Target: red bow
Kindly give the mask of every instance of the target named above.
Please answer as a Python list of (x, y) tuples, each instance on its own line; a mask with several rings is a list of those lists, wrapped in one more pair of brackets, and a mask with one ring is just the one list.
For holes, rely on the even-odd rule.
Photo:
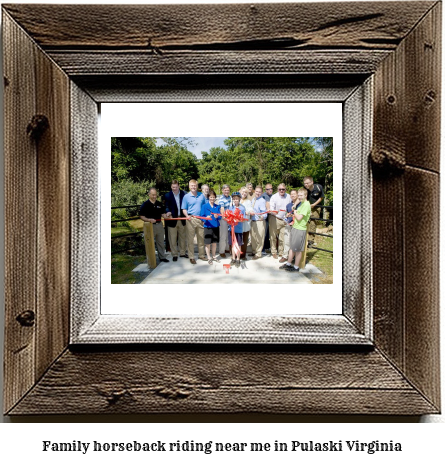
[(232, 247), (236, 253), (241, 250), (237, 242), (235, 234), (235, 227), (239, 222), (248, 221), (243, 217), (242, 213), (238, 207), (234, 211), (230, 210), (226, 210), (222, 216), (232, 228), (231, 227), (232, 243)]

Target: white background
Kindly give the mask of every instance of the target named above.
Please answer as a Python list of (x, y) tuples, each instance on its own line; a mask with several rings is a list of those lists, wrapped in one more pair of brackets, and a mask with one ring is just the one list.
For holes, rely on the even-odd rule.
[[(156, 315), (157, 309), (165, 310), (168, 296), (198, 296), (200, 304), (196, 306), (196, 299), (182, 299), (180, 304), (172, 303), (170, 315), (200, 315), (211, 316), (253, 314), (257, 315), (284, 314), (342, 314), (342, 281), (341, 277), (342, 235), (341, 223), (336, 221), (334, 247), (334, 284), (317, 285), (318, 305), (311, 305), (311, 295), (314, 285), (304, 284), (299, 285), (283, 284), (278, 286), (254, 284), (255, 276), (244, 270), (243, 279), (249, 286), (231, 286), (229, 291), (237, 297), (237, 305), (228, 307), (225, 300), (215, 297), (228, 290), (221, 284), (190, 285), (186, 284), (158, 284), (152, 285), (110, 284), (111, 274), (110, 236), (111, 230), (109, 213), (111, 206), (111, 164), (110, 155), (111, 137), (157, 137), (161, 136), (214, 137), (224, 136), (312, 137), (321, 136), (334, 138), (334, 176), (336, 217), (341, 219), (342, 127), (342, 103), (176, 103), (140, 104), (101, 104), (100, 142), (102, 231), (101, 274), (101, 314), (125, 314), (134, 313)], [(292, 304), (284, 308), (276, 302), (283, 296), (292, 296), (296, 291), (299, 299), (292, 299)], [(224, 280), (224, 274), (217, 279)]]
[[(401, 441), (405, 447), (403, 453), (377, 454), (345, 454), (323, 453), (310, 455), (292, 454), (280, 457), (266, 453), (256, 456), (237, 455), (229, 453), (219, 456), (189, 455), (184, 454), (166, 457), (157, 455), (125, 455), (118, 454), (102, 456), (108, 464), (121, 463), (123, 458), (130, 459), (132, 464), (147, 464), (160, 459), (167, 464), (192, 462), (243, 463), (247, 460), (269, 464), (271, 460), (277, 460), (281, 463), (337, 463), (343, 465), (347, 463), (368, 463), (391, 464), (402, 462), (443, 464), (443, 440), (445, 433), (445, 415), (433, 415), (421, 417), (420, 422), (441, 423), (428, 425), (392, 423), (419, 420), (401, 417), (321, 416), (287, 417), (282, 415), (269, 417), (250, 417), (250, 421), (265, 422), (258, 424), (243, 424), (245, 416), (200, 416), (197, 424), (162, 424), (162, 422), (185, 421), (175, 416), (135, 416), (123, 417), (103, 416), (97, 417), (73, 416), (19, 418), (10, 423), (11, 419), (3, 417), (4, 424), (0, 425), (0, 460), (4, 463), (26, 463), (35, 462), (77, 464), (85, 463), (98, 464), (97, 455), (83, 456), (79, 453), (53, 453), (49, 455), (41, 452), (43, 440), (48, 440), (68, 442), (74, 440), (90, 441), (165, 440), (173, 441), (180, 439), (235, 441), (253, 440), (257, 441), (292, 440), (320, 440), (357, 439), (365, 441), (379, 440), (384, 441)], [(445, 355), (442, 344), (442, 398), (445, 402), (444, 387)], [(4, 321), (2, 312), (0, 332), (0, 351), (3, 351), (3, 341)], [(445, 195), (442, 188), (441, 197), (441, 213), (444, 218)], [(113, 422), (147, 422), (122, 425)], [(445, 141), (442, 118), (442, 148)], [(441, 251), (441, 270), (443, 270), (443, 251)], [(444, 317), (440, 326), (444, 334)], [(79, 0), (71, 3), (91, 3)], [(4, 263), (3, 246), (0, 253)], [(319, 422), (316, 424), (303, 424), (303, 422)], [(68, 422), (60, 426), (54, 422)], [(186, 1), (176, 2), (172, 0), (169, 3), (186, 3)], [(3, 218), (3, 201), (0, 205)], [(40, 3), (61, 3), (57, 1)], [(193, 421), (193, 417), (188, 417), (188, 421)], [(0, 229), (4, 242), (3, 229)], [(336, 421), (345, 423), (331, 424)], [(238, 3), (250, 3), (242, 0)], [(0, 174), (0, 183), (4, 178)], [(3, 196), (3, 184), (0, 191)], [(95, 421), (103, 424), (91, 424)], [(368, 423), (355, 424), (364, 421)], [(229, 421), (233, 424), (222, 423)], [(204, 423), (213, 421), (218, 423)]]

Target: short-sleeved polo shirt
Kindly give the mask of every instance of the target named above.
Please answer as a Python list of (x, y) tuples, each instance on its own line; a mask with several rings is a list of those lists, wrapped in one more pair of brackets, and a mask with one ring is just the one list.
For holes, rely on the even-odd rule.
[(201, 192), (197, 192), (197, 195), (195, 196), (190, 192), (185, 195), (182, 201), (181, 208), (182, 209), (187, 211), (188, 215), (196, 216), (200, 216), (202, 205), (206, 204), (206, 198)]
[(160, 202), (157, 199), (154, 204), (149, 200), (145, 201), (140, 208), (140, 215), (150, 219), (155, 219), (157, 223), (161, 221), (161, 215), (165, 213), (165, 206)]
[(232, 198), (230, 196), (226, 196), (222, 195), (221, 196), (219, 199), (218, 204), (220, 208), (223, 207), (225, 211), (226, 210), (231, 206), (232, 202)]
[(210, 202), (203, 205), (199, 216), (205, 217), (210, 216), (212, 220), (203, 220), (205, 229), (206, 228), (214, 228), (219, 227), (220, 223), (220, 216), (216, 216), (210, 214), (213, 213), (219, 214), (220, 212), (220, 207), (214, 203), (213, 208), (210, 203)]

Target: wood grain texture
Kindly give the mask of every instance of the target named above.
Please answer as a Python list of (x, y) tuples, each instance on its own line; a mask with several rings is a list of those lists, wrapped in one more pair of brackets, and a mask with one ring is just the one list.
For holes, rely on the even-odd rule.
[[(6, 267), (7, 325), (9, 334), (6, 339), (12, 353), (8, 352), (12, 360), (7, 360), (8, 372), (5, 385), (14, 391), (5, 394), (5, 409), (9, 409), (36, 381), (53, 361), (64, 349), (68, 342), (69, 296), (69, 186), (69, 96), (67, 91), (69, 80), (9, 17), (5, 13), (4, 40), (10, 47), (5, 55), (6, 105), (11, 107), (5, 129), (6, 139), (5, 143), (7, 160), (6, 178), (7, 190), (6, 199), (7, 257), (14, 261)], [(32, 325), (21, 324), (13, 317), (27, 311), (33, 311)]]
[(148, 267), (151, 269), (155, 269), (157, 267), (155, 249), (153, 229), (153, 224), (145, 221), (143, 227), (144, 235), (144, 239), (145, 249)]
[(70, 166), (70, 124), (69, 111), (70, 107), (69, 78), (38, 48), (35, 56), (36, 78), (36, 114), (45, 116), (48, 121), (48, 128), (36, 139), (37, 157), (37, 210), (38, 214), (37, 235), (37, 307), (36, 322), (37, 328), (36, 351), (36, 375), (38, 379), (56, 357), (61, 353), (68, 344), (69, 334), (70, 274), (69, 270), (71, 258), (70, 251), (70, 182), (69, 178)]
[(53, 414), (64, 413), (224, 413), (354, 413), (416, 414), (435, 411), (378, 352), (360, 353), (345, 351), (322, 351), (318, 353), (257, 351), (232, 353), (218, 350), (210, 352), (195, 351), (103, 352), (98, 349), (95, 353), (65, 353), (27, 397), (12, 413), (17, 415), (39, 413)]
[[(378, 347), (392, 359), (396, 365), (403, 369), (404, 365), (404, 310), (405, 306), (404, 295), (404, 201), (404, 180), (399, 174), (391, 175), (384, 171), (375, 171), (373, 179), (373, 278), (374, 340)], [(405, 79), (404, 66), (405, 60), (404, 43), (388, 59), (384, 61), (375, 76), (374, 87), (373, 142), (372, 157), (392, 157), (405, 163), (405, 152), (404, 97)]]
[[(33, 140), (27, 135), (27, 127), (35, 113), (35, 70), (32, 65), (36, 48), (26, 35), (7, 15), (3, 15), (4, 71), (4, 94), (5, 116), (4, 134), (5, 178), (5, 369), (4, 410), (9, 410), (35, 383), (35, 356), (36, 270), (37, 182), (36, 178), (37, 168), (36, 146)], [(17, 319), (21, 314), (24, 318), (21, 324)]]
[(406, 63), (406, 92), (404, 96), (406, 108), (405, 122), (409, 130), (406, 136), (406, 162), (411, 165), (439, 172), (440, 162), (440, 127), (441, 105), (441, 57), (442, 49), (441, 45), (442, 31), (441, 17), (442, 13), (442, 3), (439, 2), (405, 40), (405, 49), (407, 58)]
[(87, 51), (65, 50), (63, 51), (49, 51), (49, 56), (56, 61), (61, 68), (72, 77), (98, 75), (118, 75), (121, 79), (127, 75), (185, 74), (255, 74), (274, 73), (287, 74), (291, 73), (306, 74), (369, 74), (375, 72), (379, 64), (391, 51), (385, 50), (350, 50), (346, 51), (326, 50), (289, 50), (269, 51), (265, 50), (247, 51), (166, 51), (161, 54), (156, 54), (151, 51)]
[[(376, 344), (407, 376), (408, 380), (433, 403), (440, 406), (438, 345), (428, 343), (437, 338), (439, 312), (438, 295), (439, 240), (438, 205), (438, 173), (440, 160), (439, 96), (440, 78), (439, 74), (440, 33), (436, 32), (440, 24), (440, 6), (438, 3), (395, 52), (384, 61), (376, 74), (373, 159), (380, 165), (375, 168), (373, 196), (374, 204), (374, 323)], [(423, 192), (424, 210), (413, 218), (419, 191)], [(420, 166), (427, 170), (417, 169), (410, 165)]]
[[(405, 235), (405, 282), (406, 304), (405, 331), (405, 369), (408, 379), (436, 405), (440, 408), (440, 359), (439, 344), (430, 343), (439, 339), (440, 322), (439, 317), (440, 312), (439, 301), (439, 234), (440, 230), (439, 205), (439, 196), (440, 186), (438, 174), (415, 168), (407, 168), (405, 175), (405, 216), (407, 225)], [(429, 207), (418, 210), (418, 192), (422, 192), (422, 203)]]
[[(438, 359), (438, 253), (428, 228), (437, 228), (438, 142), (440, 87), (440, 6), (438, 2), (407, 2), (343, 3), (309, 4), (149, 6), (12, 5), (4, 6), (5, 81), (6, 265), (5, 411), (12, 415), (78, 413), (334, 413), (411, 414), (436, 413), (440, 410)], [(57, 358), (66, 343), (65, 297), (66, 231), (47, 216), (52, 204), (60, 218), (66, 206), (65, 124), (66, 78), (48, 62), (45, 53), (69, 71), (80, 88), (71, 83), (71, 131), (77, 141), (71, 145), (72, 153), (82, 159), (84, 169), (95, 168), (94, 127), (79, 123), (79, 108), (85, 108), (90, 123), (96, 105), (83, 90), (101, 100), (136, 92), (135, 100), (152, 96), (161, 82), (170, 78), (179, 93), (207, 87), (215, 91), (224, 80), (240, 92), (249, 80), (260, 87), (265, 74), (279, 73), (283, 88), (299, 73), (309, 81), (313, 78), (341, 82), (338, 73), (347, 73), (350, 80), (363, 82), (364, 74), (374, 72), (373, 159), (376, 163), (373, 191), (374, 350), (334, 347), (270, 349), (259, 345), (248, 351), (239, 347), (145, 347), (141, 350), (90, 346), (68, 348)], [(412, 209), (418, 207), (412, 185), (420, 186), (427, 202), (418, 225), (408, 226)], [(39, 108), (49, 125), (38, 138), (39, 131), (25, 132)], [(53, 236), (63, 256), (58, 258), (48, 245)], [(85, 219), (72, 204), (73, 224)], [(61, 277), (49, 276), (60, 265), (63, 271)], [(98, 305), (90, 296), (83, 296), (87, 305)], [(115, 62), (120, 56), (129, 70)], [(92, 198), (88, 190), (78, 198)], [(420, 280), (414, 268), (425, 274)], [(39, 328), (32, 324), (35, 313)], [(46, 301), (53, 310), (43, 309)], [(53, 169), (56, 180), (49, 179)], [(420, 251), (417, 241), (425, 245)]]
[(44, 49), (81, 47), (87, 49), (131, 48), (151, 50), (157, 52), (174, 48), (222, 49), (235, 46), (239, 50), (268, 48), (275, 50), (286, 48), (331, 48), (394, 49), (434, 4), (434, 2), (413, 2), (325, 3), (321, 14), (320, 5), (315, 3), (275, 4), (265, 4), (167, 5), (31, 5), (8, 4), (3, 6)]

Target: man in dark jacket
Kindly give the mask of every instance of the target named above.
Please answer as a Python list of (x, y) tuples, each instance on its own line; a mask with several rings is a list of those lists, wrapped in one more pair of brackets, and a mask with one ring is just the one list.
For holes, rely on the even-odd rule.
[[(179, 256), (187, 258), (186, 251), (186, 220), (167, 220), (165, 223), (167, 228), (170, 247), (174, 262), (178, 260), (178, 243), (179, 245)], [(180, 189), (178, 180), (173, 180), (171, 184), (171, 191), (164, 195), (164, 199), (166, 210), (166, 218), (170, 217), (175, 218), (184, 217), (181, 207), (182, 200), (186, 192)]]

